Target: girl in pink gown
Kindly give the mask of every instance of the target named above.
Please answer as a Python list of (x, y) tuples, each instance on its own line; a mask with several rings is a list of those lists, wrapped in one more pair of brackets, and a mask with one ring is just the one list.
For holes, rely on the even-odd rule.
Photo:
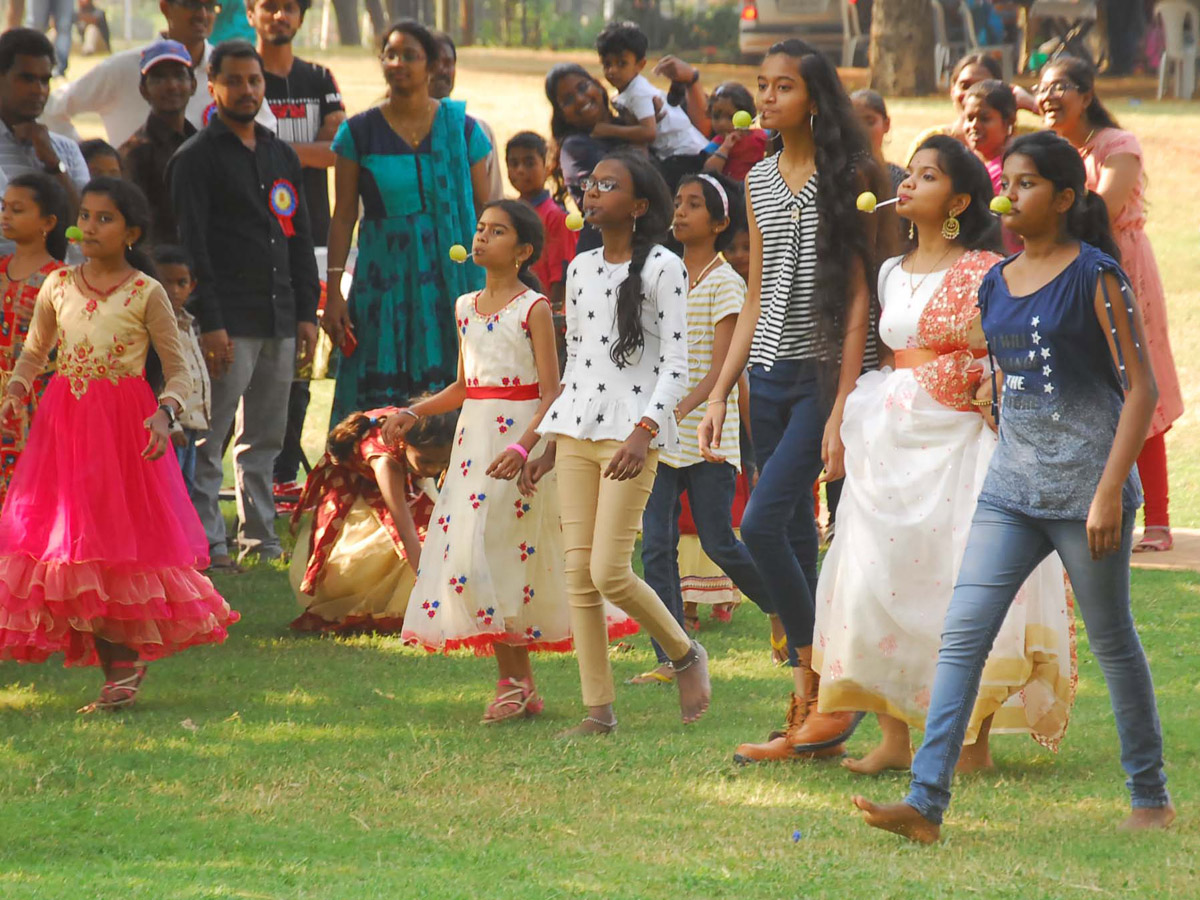
[[(199, 570), (208, 564), (207, 544), (170, 447), (168, 431), (188, 392), (190, 381), (172, 308), (161, 285), (134, 266), (145, 258), (134, 248), (150, 219), (146, 200), (132, 184), (108, 178), (96, 178), (83, 191), (78, 219), (85, 264), (52, 272), (39, 292), (28, 338), (0, 405), (0, 417), (8, 428), (57, 342), (59, 366), (41, 401), (25, 450), (18, 463), (0, 521), (0, 658), (37, 663), (62, 652), (66, 665), (102, 665), (106, 679), (98, 699), (80, 712), (131, 706), (136, 699), (148, 662), (197, 644), (223, 642), (227, 627), (238, 618)], [(157, 400), (143, 374), (151, 342), (159, 355), (166, 384)]]
[(1120, 265), (1129, 276), (1144, 324), (1148, 352), (1159, 395), (1148, 436), (1136, 463), (1145, 496), (1143, 537), (1134, 552), (1171, 550), (1174, 542), (1170, 531), (1168, 479), (1165, 434), (1183, 413), (1182, 394), (1169, 339), (1165, 293), (1149, 239), (1145, 232), (1146, 215), (1144, 201), (1145, 179), (1142, 149), (1135, 135), (1119, 128), (1117, 122), (1095, 95), (1095, 73), (1087, 61), (1064, 56), (1044, 68), (1038, 95), (1046, 126), (1071, 142), (1081, 155), (1087, 178), (1087, 188), (1099, 194), (1107, 204), (1113, 237), (1120, 252)]

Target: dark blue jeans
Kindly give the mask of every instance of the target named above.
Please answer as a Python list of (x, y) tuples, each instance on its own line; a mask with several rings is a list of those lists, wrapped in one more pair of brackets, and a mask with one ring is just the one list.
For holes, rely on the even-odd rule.
[[(683, 625), (683, 604), (678, 560), (679, 526), (682, 493), (687, 491), (698, 536), (704, 551), (729, 577), (741, 592), (767, 612), (772, 611), (764, 582), (745, 546), (737, 539), (732, 526), (732, 506), (735, 495), (737, 472), (731, 464), (703, 462), (678, 469), (664, 464), (659, 465), (653, 488), (643, 515), (643, 536), (642, 557), (645, 580), (658, 595), (679, 623)], [(670, 661), (660, 646), (652, 641), (660, 665)]]
[(757, 364), (750, 369), (750, 408), (753, 437), (760, 475), (743, 517), (742, 538), (764, 580), (771, 608), (780, 617), (792, 649), (811, 645), (815, 619), (813, 598), (816, 586), (819, 539), (812, 498), (812, 488), (823, 467), (820, 449), (830, 404), (823, 397), (820, 373), (822, 364), (808, 360), (779, 360), (769, 371)]
[(184, 429), (183, 433), (186, 439), (186, 445), (176, 448), (177, 457), (186, 487), (190, 498), (194, 491), (194, 481), (196, 462), (196, 441), (200, 432), (190, 429)]
[(1057, 551), (1070, 578), (1087, 631), (1090, 646), (1107, 683), (1133, 808), (1157, 808), (1169, 803), (1163, 759), (1163, 740), (1150, 670), (1132, 618), (1130, 595), (1130, 562), (1135, 512), (1126, 510), (1121, 550), (1094, 561), (1089, 554), (1085, 521), (1036, 519), (979, 501), (953, 595), (945, 619), (923, 742), (913, 759), (911, 787), (906, 802), (931, 821), (939, 824), (951, 798), (951, 784), (970, 714), (978, 694), (982, 670), (1006, 614), (1025, 578), (1053, 551)]

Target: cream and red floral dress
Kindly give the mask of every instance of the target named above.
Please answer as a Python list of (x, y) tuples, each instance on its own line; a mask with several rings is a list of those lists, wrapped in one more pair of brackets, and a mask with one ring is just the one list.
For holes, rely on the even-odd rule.
[[(467, 397), (463, 405), (449, 467), (429, 522), (416, 584), (408, 609), (402, 638), (432, 651), (471, 648), (483, 656), (498, 642), (541, 650), (570, 651), (572, 645), (564, 576), (564, 555), (555, 473), (547, 474), (532, 497), (521, 496), (516, 481), (501, 481), (485, 474), (492, 461), (525, 432), (540, 403), (539, 383), (528, 323), (533, 306), (549, 302), (542, 295), (527, 289), (494, 314), (483, 316), (476, 307), (477, 293), (463, 295), (455, 304)], [(638, 625), (610, 605), (608, 609), (610, 637), (636, 632)]]

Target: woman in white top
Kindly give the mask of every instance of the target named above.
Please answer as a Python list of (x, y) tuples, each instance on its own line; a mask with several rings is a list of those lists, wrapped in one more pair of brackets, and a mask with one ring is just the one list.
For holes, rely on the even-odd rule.
[(665, 649), (676, 671), (683, 722), (694, 722), (707, 710), (710, 694), (706, 654), (699, 644), (692, 642), (656, 593), (633, 573), (632, 556), (642, 515), (653, 485), (660, 448), (674, 448), (678, 439), (673, 410), (686, 392), (688, 370), (685, 314), (687, 278), (682, 261), (660, 245), (671, 213), (671, 199), (661, 177), (645, 157), (618, 153), (600, 162), (585, 182), (584, 215), (603, 237), (603, 247), (578, 255), (569, 269), (566, 283), (568, 352), (562, 392), (541, 423), (541, 433), (556, 439), (545, 455), (525, 469), (525, 481), (534, 483), (553, 465), (557, 464), (566, 562), (567, 588), (587, 716), (569, 735), (608, 734), (616, 728), (603, 598), (614, 603), (641, 624)]

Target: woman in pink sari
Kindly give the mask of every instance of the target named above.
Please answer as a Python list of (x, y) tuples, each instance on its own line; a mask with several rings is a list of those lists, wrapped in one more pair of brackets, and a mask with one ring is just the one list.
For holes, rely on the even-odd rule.
[(1182, 395), (1169, 340), (1165, 295), (1154, 254), (1144, 230), (1146, 219), (1144, 200), (1145, 179), (1142, 151), (1135, 135), (1122, 129), (1095, 94), (1095, 72), (1085, 60), (1064, 56), (1044, 68), (1037, 94), (1046, 126), (1071, 142), (1081, 154), (1087, 175), (1087, 187), (1101, 195), (1107, 204), (1113, 236), (1120, 251), (1120, 264), (1131, 280), (1145, 327), (1146, 342), (1159, 395), (1151, 429), (1137, 463), (1145, 494), (1144, 533), (1134, 552), (1171, 550), (1173, 543), (1169, 522), (1168, 481), (1165, 434), (1183, 411)]

